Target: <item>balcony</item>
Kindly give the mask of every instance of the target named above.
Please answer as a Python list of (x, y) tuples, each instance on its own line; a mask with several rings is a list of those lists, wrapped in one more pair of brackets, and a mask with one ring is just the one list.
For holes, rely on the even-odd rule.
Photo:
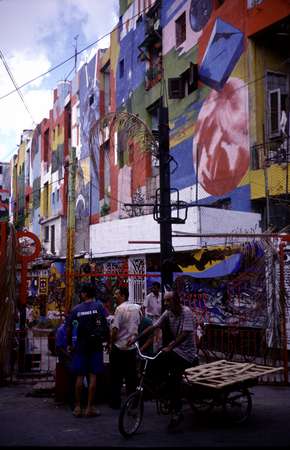
[(154, 86), (161, 80), (162, 76), (162, 69), (159, 64), (158, 66), (153, 66), (149, 68), (146, 72), (145, 77), (145, 89), (148, 90), (152, 88)]

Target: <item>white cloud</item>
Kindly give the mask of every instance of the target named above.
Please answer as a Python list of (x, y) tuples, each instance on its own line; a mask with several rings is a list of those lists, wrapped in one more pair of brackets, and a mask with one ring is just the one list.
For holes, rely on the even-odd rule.
[[(41, 74), (73, 55), (74, 37), (79, 33), (78, 51), (111, 30), (117, 22), (117, 10), (118, 0), (1, 0), (0, 5), (1, 26), (0, 31), (0, 47), (15, 79), (19, 86)], [(20, 135), (23, 129), (32, 127), (32, 122), (16, 91), (4, 99), (0, 100), (0, 133), (1, 149), (0, 158), (12, 151), (20, 140)], [(52, 106), (52, 89), (57, 86), (57, 81), (65, 77), (73, 66), (73, 60), (60, 69), (43, 78), (36, 80), (21, 91), (35, 121), (40, 122), (43, 118), (47, 117)], [(13, 90), (14, 87), (0, 59), (0, 97)], [(98, 47), (106, 47), (110, 40), (107, 38), (100, 41)], [(85, 55), (90, 55), (96, 50), (88, 49)]]
[[(0, 101), (0, 135), (8, 136), (14, 132), (18, 140), (23, 129), (30, 128), (33, 126), (31, 118), (26, 110), (24, 105), (18, 93), (14, 93)], [(28, 79), (32, 79), (40, 73), (47, 71), (50, 67), (50, 63), (45, 54), (39, 54), (33, 57), (29, 51), (21, 53), (15, 52), (14, 56), (7, 62), (15, 80), (18, 86)], [(21, 90), (25, 103), (36, 123), (42, 120), (42, 118), (47, 117), (52, 106), (52, 93), (50, 89), (34, 89), (41, 85), (41, 80), (37, 80), (28, 87)], [(0, 73), (0, 81), (1, 95), (16, 89), (13, 84), (6, 71), (1, 70)]]

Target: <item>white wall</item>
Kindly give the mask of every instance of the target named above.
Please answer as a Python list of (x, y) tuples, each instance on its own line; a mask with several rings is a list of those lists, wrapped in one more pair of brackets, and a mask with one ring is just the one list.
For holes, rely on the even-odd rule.
[(46, 250), (47, 250), (50, 255), (51, 251), (51, 226), (55, 224), (55, 252), (56, 256), (62, 256), (63, 250), (62, 252), (63, 246), (63, 234), (61, 225), (62, 223), (62, 219), (63, 218), (59, 217), (58, 218), (46, 221), (46, 222), (42, 224), (42, 235), (44, 239), (44, 228), (45, 226), (49, 226), (49, 242), (44, 242), (43, 240), (43, 245)]
[[(131, 244), (128, 241), (132, 240), (137, 241), (160, 241), (160, 228), (158, 223), (154, 221), (152, 215), (147, 215), (128, 219), (114, 220), (92, 225), (90, 227), (90, 247), (93, 257), (98, 257), (139, 254), (160, 252), (160, 244), (145, 243)], [(172, 225), (173, 232), (198, 233), (239, 233), (244, 232), (256, 233), (260, 232), (259, 222), (260, 218), (260, 214), (231, 211), (219, 209), (200, 207), (193, 207), (188, 210), (188, 216), (186, 224)], [(190, 250), (199, 246), (205, 242), (210, 243), (224, 243), (226, 239), (206, 238), (203, 240), (197, 237), (186, 237), (182, 236), (173, 238), (173, 246), (175, 251)]]

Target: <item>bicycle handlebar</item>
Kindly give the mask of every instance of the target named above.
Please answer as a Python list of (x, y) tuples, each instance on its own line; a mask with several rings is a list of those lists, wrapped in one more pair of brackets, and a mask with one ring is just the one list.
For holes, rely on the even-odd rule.
[(138, 342), (135, 342), (135, 345), (137, 349), (139, 356), (143, 359), (151, 360), (155, 360), (158, 356), (160, 356), (161, 352), (162, 353), (164, 352), (161, 350), (154, 356), (153, 357), (143, 354), (140, 350), (140, 348)]

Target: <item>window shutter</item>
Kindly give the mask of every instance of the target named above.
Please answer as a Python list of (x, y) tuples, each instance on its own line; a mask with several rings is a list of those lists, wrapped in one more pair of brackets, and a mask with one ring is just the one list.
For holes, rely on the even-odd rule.
[(178, 77), (179, 78), (169, 78), (168, 81), (168, 90), (169, 98), (172, 99), (180, 99), (184, 97), (185, 95), (185, 86), (184, 81), (182, 78)]
[(275, 90), (270, 90), (268, 94), (269, 108), (268, 116), (269, 130), (269, 137), (276, 137), (280, 135), (280, 129), (281, 107), (281, 96), (280, 89), (273, 89)]
[(196, 64), (190, 63), (190, 65), (188, 77), (188, 94), (192, 93), (194, 91), (198, 88), (198, 65)]

